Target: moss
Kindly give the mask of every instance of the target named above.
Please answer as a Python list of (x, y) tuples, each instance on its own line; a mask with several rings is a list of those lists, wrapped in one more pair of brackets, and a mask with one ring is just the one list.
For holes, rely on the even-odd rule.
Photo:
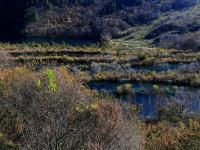
[(124, 85), (117, 86), (116, 90), (116, 94), (133, 94), (134, 92), (132, 84), (122, 84)]
[(133, 91), (132, 84), (127, 84), (123, 85), (124, 92), (127, 94), (129, 94), (133, 93)]
[(158, 85), (154, 84), (152, 87), (152, 91), (156, 93), (159, 92), (160, 88)]
[(177, 92), (178, 88), (178, 86), (172, 86), (172, 89), (173, 93)]
[(120, 94), (119, 95), (123, 93), (123, 89), (122, 86), (117, 86), (116, 90), (116, 94)]

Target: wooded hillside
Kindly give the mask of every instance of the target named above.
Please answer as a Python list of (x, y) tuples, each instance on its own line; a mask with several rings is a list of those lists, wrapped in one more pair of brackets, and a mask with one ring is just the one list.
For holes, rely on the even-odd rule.
[(79, 0), (9, 0), (5, 1), (0, 1), (0, 19), (3, 21), (0, 25), (0, 36), (8, 35), (6, 36), (21, 35), (32, 37), (51, 37), (68, 38), (83, 39), (101, 40), (105, 41), (114, 38), (118, 38), (130, 33), (129, 27), (149, 23), (153, 20), (157, 19), (159, 15), (165, 12), (176, 10), (180, 10), (197, 4), (198, 0), (147, 0)]

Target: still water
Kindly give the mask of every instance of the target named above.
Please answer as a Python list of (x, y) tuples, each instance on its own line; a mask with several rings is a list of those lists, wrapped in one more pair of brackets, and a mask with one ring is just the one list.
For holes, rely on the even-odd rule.
[[(166, 85), (160, 84), (154, 85), (150, 83), (146, 83), (134, 82), (136, 83), (131, 83), (133, 94), (129, 94), (127, 95), (123, 94), (119, 96), (116, 97), (119, 98), (121, 102), (126, 102), (130, 103), (135, 104), (140, 108), (140, 116), (143, 118), (149, 118), (153, 119), (157, 116), (159, 111), (165, 103), (170, 102), (170, 100), (176, 101), (178, 103), (183, 107), (189, 112), (193, 114), (194, 113), (199, 113), (200, 111), (200, 94), (199, 89), (190, 87), (182, 86), (179, 87), (170, 85)], [(98, 92), (108, 93), (116, 96), (117, 87), (118, 87), (124, 84), (123, 83), (101, 82), (90, 82), (87, 84), (90, 89), (100, 91)], [(158, 90), (157, 92), (153, 91), (155, 86), (159, 89)]]

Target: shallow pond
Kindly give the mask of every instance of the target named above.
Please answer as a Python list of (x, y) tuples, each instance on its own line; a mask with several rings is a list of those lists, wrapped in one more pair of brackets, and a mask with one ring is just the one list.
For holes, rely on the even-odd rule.
[[(121, 102), (126, 102), (130, 103), (135, 104), (140, 107), (140, 116), (143, 118), (148, 118), (155, 119), (158, 114), (158, 112), (162, 107), (164, 104), (170, 100), (176, 101), (176, 102), (185, 107), (186, 110), (191, 113), (195, 113), (200, 112), (200, 93), (198, 89), (196, 88), (187, 87), (181, 86), (183, 87), (178, 87), (170, 85), (162, 85), (164, 84), (153, 85), (150, 83), (141, 83), (137, 82), (129, 84), (131, 86), (133, 94), (122, 94), (117, 96), (116, 92), (118, 87), (119, 87), (126, 84), (121, 83), (95, 82), (90, 82), (87, 84), (90, 89), (99, 91), (100, 92), (112, 94), (116, 96), (120, 99)], [(157, 92), (154, 91), (157, 90)]]

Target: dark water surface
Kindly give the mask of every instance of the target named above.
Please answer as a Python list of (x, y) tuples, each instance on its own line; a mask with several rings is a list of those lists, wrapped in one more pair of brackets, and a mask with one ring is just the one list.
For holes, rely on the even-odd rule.
[[(195, 113), (200, 112), (200, 92), (197, 91), (200, 89), (189, 87), (183, 86), (177, 87), (170, 85), (165, 85), (161, 84), (153, 85), (150, 83), (144, 83), (134, 82), (136, 83), (131, 83), (133, 92), (135, 94), (127, 95), (121, 95), (117, 98), (119, 98), (121, 102), (126, 102), (130, 103), (135, 104), (140, 107), (140, 116), (143, 118), (148, 118), (155, 119), (158, 114), (158, 112), (162, 107), (165, 102), (169, 100), (167, 99), (172, 99), (177, 102), (184, 106), (190, 113)], [(96, 90), (100, 92), (116, 95), (116, 90), (118, 86), (122, 85), (121, 83), (99, 82), (88, 82), (88, 87), (93, 90)], [(159, 87), (159, 92), (154, 92), (153, 86), (155, 86)], [(185, 96), (185, 95), (188, 95), (182, 99), (181, 96)]]

